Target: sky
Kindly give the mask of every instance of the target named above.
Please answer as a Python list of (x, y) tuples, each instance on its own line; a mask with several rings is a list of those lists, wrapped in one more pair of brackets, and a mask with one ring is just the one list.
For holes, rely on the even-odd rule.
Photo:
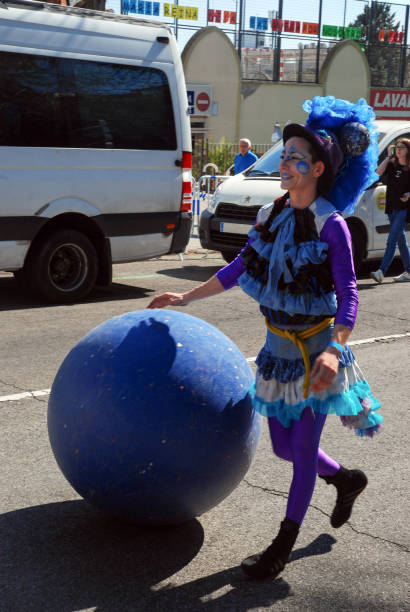
[[(186, 43), (195, 31), (193, 28), (203, 27), (207, 25), (207, 8), (225, 11), (238, 11), (238, 0), (178, 0), (179, 5), (198, 7), (198, 21), (178, 20), (177, 38), (181, 52)], [(322, 24), (343, 26), (347, 25), (355, 19), (357, 15), (361, 14), (368, 2), (363, 0), (323, 0), (322, 17)], [(318, 22), (319, 0), (283, 0), (283, 19), (299, 21)], [(250, 16), (263, 17), (273, 17), (269, 12), (278, 8), (278, 0), (246, 0), (244, 23), (245, 29), (249, 29), (249, 20)], [(395, 5), (393, 11), (396, 15), (396, 19), (404, 26), (406, 6), (410, 4), (410, 0), (392, 0), (390, 3)], [(121, 0), (106, 0), (106, 8), (111, 9), (116, 13), (121, 13)], [(233, 41), (233, 34), (236, 27), (225, 24), (208, 23), (223, 28)], [(159, 20), (172, 25), (176, 22), (172, 19), (163, 17), (163, 0), (160, 9), (161, 17), (154, 17), (148, 16), (149, 19)], [(297, 43), (293, 41), (284, 41), (283, 48), (290, 45), (294, 48)], [(304, 36), (300, 36), (300, 40), (308, 39)], [(168, 0), (171, 5), (174, 0)]]

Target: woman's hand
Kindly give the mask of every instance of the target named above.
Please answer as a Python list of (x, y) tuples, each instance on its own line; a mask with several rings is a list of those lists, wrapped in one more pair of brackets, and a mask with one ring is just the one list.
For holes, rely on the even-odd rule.
[(410, 192), (406, 192), (408, 193), (404, 193), (401, 197), (400, 200), (403, 202), (407, 202), (410, 198)]
[(176, 293), (167, 292), (155, 297), (155, 298), (151, 301), (147, 307), (151, 309), (158, 308), (162, 308), (168, 306), (181, 306), (186, 304), (187, 302), (184, 301), (184, 294), (180, 294)]
[(311, 390), (314, 392), (319, 392), (324, 390), (332, 384), (338, 372), (339, 362), (337, 350), (329, 346), (325, 351), (318, 356), (313, 366), (311, 373)]

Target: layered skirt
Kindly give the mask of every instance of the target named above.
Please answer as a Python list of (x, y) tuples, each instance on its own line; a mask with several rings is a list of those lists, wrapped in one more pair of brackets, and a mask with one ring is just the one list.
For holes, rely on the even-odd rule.
[[(258, 367), (255, 383), (251, 389), (254, 408), (264, 416), (277, 418), (284, 427), (290, 427), (293, 420), (299, 420), (305, 408), (310, 406), (315, 412), (338, 415), (345, 426), (355, 430), (359, 436), (372, 436), (379, 431), (384, 418), (377, 412), (381, 403), (372, 395), (370, 387), (359, 367), (352, 351), (347, 344), (340, 357), (338, 373), (333, 382), (326, 390), (314, 394), (309, 387), (308, 397), (304, 397), (305, 366), (300, 350), (290, 339), (277, 336), (268, 329), (265, 346), (259, 352), (256, 362)], [(326, 349), (332, 336), (333, 325), (305, 340), (310, 362), (312, 368), (316, 357)], [(292, 326), (292, 331), (303, 331), (307, 326)]]

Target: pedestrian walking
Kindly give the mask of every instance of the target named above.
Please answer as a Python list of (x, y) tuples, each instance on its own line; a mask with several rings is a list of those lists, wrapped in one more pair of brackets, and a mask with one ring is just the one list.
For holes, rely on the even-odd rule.
[(379, 269), (371, 273), (371, 278), (381, 284), (394, 258), (397, 246), (399, 250), (404, 269), (403, 273), (393, 279), (396, 283), (410, 281), (410, 252), (406, 234), (406, 222), (410, 214), (410, 139), (400, 138), (396, 144), (388, 146), (388, 155), (380, 164), (376, 171), (386, 185), (386, 207), (385, 211), (388, 216), (390, 224), (390, 229), (383, 258)]
[(257, 161), (258, 157), (251, 151), (251, 142), (248, 138), (244, 138), (239, 140), (239, 153), (235, 156), (234, 163), (234, 175), (241, 173)]
[(360, 469), (346, 469), (318, 446), (328, 413), (339, 415), (343, 424), (353, 429), (361, 436), (374, 436), (383, 420), (377, 412), (379, 406), (347, 343), (356, 318), (358, 299), (350, 234), (341, 212), (352, 212), (359, 193), (374, 181), (377, 162), (377, 134), (373, 123), (374, 112), (364, 99), (355, 104), (329, 96), (306, 101), (303, 107), (310, 114), (306, 125), (290, 124), (284, 128), (284, 144), (279, 169), (284, 196), (260, 209), (246, 246), (234, 261), (217, 272), (211, 279), (182, 294), (165, 293), (151, 300), (150, 308), (181, 305), (225, 291), (237, 284), (258, 303), (266, 325), (266, 342), (258, 355), (256, 380), (251, 389), (254, 409), (267, 417), (273, 450), (278, 457), (293, 464), (293, 477), (289, 491), (286, 514), (272, 543), (262, 552), (246, 558), (241, 566), (246, 575), (257, 578), (276, 577), (284, 568), (289, 559), (312, 496), (317, 474), (336, 489), (337, 497), (330, 524), (337, 529), (349, 519), (355, 499), (367, 486), (367, 477)]

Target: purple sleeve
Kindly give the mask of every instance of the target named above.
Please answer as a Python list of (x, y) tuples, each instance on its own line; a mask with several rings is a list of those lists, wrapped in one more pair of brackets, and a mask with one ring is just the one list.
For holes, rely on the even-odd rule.
[(336, 213), (330, 216), (324, 225), (320, 235), (321, 240), (327, 243), (329, 247), (328, 252), (328, 256), (334, 281), (337, 300), (337, 312), (335, 318), (335, 324), (341, 324), (346, 326), (351, 330), (353, 329), (357, 315), (358, 301), (358, 296), (352, 251), (352, 243), (349, 230), (345, 221), (340, 215)]
[(238, 256), (230, 263), (224, 267), (219, 270), (216, 274), (217, 277), (220, 282), (225, 290), (227, 290), (237, 285), (238, 278), (245, 271), (245, 266), (241, 256), (241, 254), (246, 248), (251, 241), (248, 241), (244, 248)]

